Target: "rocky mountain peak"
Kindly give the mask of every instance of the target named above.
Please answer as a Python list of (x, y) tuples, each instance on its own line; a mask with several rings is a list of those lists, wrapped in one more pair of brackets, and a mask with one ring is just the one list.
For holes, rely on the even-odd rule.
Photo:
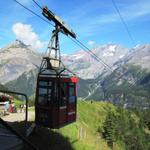
[(25, 54), (30, 53), (31, 54), (36, 53), (35, 50), (32, 49), (30, 45), (27, 45), (21, 41), (17, 39), (5, 47), (3, 48), (2, 48), (0, 52), (6, 53), (4, 52), (8, 53), (7, 52), (14, 54), (12, 53), (18, 54), (16, 53), (20, 54), (20, 53), (24, 54), (27, 53)]
[(27, 45), (20, 40), (18, 39), (17, 39), (13, 42), (12, 42), (11, 46), (22, 48), (27, 48), (31, 45)]
[(25, 44), (19, 40), (16, 40), (10, 44), (2, 49), (1, 48), (0, 55), (0, 82), (3, 83), (10, 82), (8, 81), (14, 80), (24, 73), (24, 72), (28, 72), (36, 68), (40, 65), (41, 59), (40, 55), (29, 47), (29, 46)]

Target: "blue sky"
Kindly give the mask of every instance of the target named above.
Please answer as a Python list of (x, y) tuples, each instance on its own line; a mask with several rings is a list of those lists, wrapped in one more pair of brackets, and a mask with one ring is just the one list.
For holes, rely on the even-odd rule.
[[(121, 14), (124, 19), (133, 38), (135, 43), (132, 42), (127, 33), (112, 3), (112, 0), (76, 0), (35, 0), (42, 6), (48, 5), (49, 9), (62, 18), (74, 31), (77, 35), (77, 38), (85, 44), (90, 48), (94, 46), (110, 43), (120, 44), (124, 46), (129, 48), (133, 47), (137, 44), (150, 43), (150, 0), (114, 0), (119, 9)], [(19, 38), (27, 44), (33, 44), (33, 47), (39, 51), (45, 51), (53, 27), (49, 25), (20, 6), (12, 0), (0, 0), (0, 46), (1, 48), (13, 41), (17, 38)], [(69, 39), (62, 34), (60, 37), (61, 49), (62, 53), (72, 53), (80, 48), (77, 46)], [(34, 4), (32, 0), (17, 0), (21, 3), (34, 11), (41, 16), (41, 10)]]

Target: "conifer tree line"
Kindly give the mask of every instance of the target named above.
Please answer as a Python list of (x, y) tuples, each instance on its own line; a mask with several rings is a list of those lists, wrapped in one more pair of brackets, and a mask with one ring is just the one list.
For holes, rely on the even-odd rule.
[(114, 143), (121, 143), (122, 146), (127, 150), (150, 150), (150, 110), (142, 110), (134, 109), (126, 110), (118, 107), (116, 111), (111, 111), (110, 109), (107, 115), (102, 128), (98, 130), (100, 134), (107, 142), (108, 146), (112, 149), (114, 148)]

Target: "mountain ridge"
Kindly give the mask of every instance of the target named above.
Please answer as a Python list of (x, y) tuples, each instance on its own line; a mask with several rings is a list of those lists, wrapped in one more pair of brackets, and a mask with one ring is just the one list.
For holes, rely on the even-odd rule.
[[(109, 91), (110, 87), (114, 87), (114, 89), (117, 89), (125, 84), (129, 84), (134, 83), (137, 85), (136, 80), (142, 76), (147, 74), (150, 70), (149, 65), (150, 67), (150, 44), (140, 45), (131, 50), (130, 50), (119, 45), (111, 44), (100, 46), (92, 50), (94, 53), (108, 64), (112, 68), (113, 72), (109, 70), (87, 53), (82, 50), (78, 51), (71, 55), (62, 55), (62, 60), (67, 67), (74, 72), (79, 76), (78, 92), (79, 96), (85, 99), (106, 100), (110, 101), (110, 96), (108, 99), (105, 94)], [(12, 90), (16, 90), (22, 92), (28, 92), (26, 93), (29, 97), (34, 93), (36, 84), (36, 80), (39, 66), (41, 62), (41, 55), (35, 51), (31, 49), (26, 45), (19, 41), (15, 41), (14, 43), (7, 46), (0, 52), (0, 83), (4, 85), (8, 88)], [(112, 103), (114, 98), (111, 97)], [(127, 103), (124, 102), (123, 105)]]

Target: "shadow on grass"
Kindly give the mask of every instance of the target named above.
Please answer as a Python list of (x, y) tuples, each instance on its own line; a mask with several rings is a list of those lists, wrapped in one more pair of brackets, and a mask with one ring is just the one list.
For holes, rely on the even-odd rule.
[[(28, 140), (40, 150), (74, 150), (74, 149), (69, 141), (69, 139), (65, 137), (61, 134), (53, 130), (45, 128), (39, 128), (40, 129), (36, 130), (36, 133), (35, 131), (28, 137), (27, 138)], [(24, 136), (25, 131), (24, 128), (24, 122), (14, 122), (14, 123), (10, 125), (22, 135)], [(31, 148), (26, 144), (25, 143), (22, 149), (23, 150), (27, 150), (27, 149), (29, 150), (33, 148)], [(32, 123), (33, 122), (28, 122), (28, 126), (30, 126)]]

